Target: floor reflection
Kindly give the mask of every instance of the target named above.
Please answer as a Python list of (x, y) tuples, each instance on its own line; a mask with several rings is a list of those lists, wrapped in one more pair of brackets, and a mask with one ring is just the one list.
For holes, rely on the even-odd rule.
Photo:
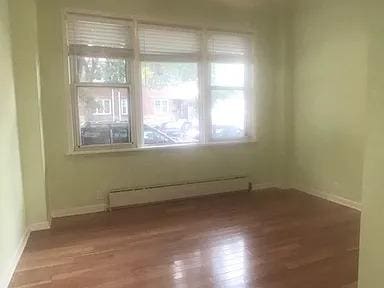
[(242, 235), (237, 235), (230, 238), (220, 241), (219, 245), (213, 247), (212, 252), (211, 260), (212, 262), (213, 276), (215, 280), (215, 283), (220, 283), (218, 287), (233, 287), (234, 283), (238, 287), (243, 287), (247, 280), (247, 257), (245, 241)]
[(202, 269), (204, 262), (202, 258), (202, 254), (200, 250), (197, 250), (187, 255), (186, 254), (178, 255), (173, 262), (171, 266), (171, 269), (173, 277), (173, 287), (178, 288), (190, 287), (190, 283), (191, 279), (194, 279), (195, 273), (199, 274), (202, 273)]

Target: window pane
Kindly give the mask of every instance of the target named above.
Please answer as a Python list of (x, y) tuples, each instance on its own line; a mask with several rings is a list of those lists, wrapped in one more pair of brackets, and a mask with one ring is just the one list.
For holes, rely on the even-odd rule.
[(240, 90), (212, 90), (212, 108), (211, 112), (212, 126), (212, 138), (216, 140), (237, 139), (245, 136), (245, 110), (244, 91)]
[(236, 63), (211, 63), (211, 86), (234, 87), (243, 87), (245, 78), (245, 65)]
[(78, 56), (78, 78), (79, 82), (92, 83), (127, 83), (126, 63), (126, 59), (97, 58), (91, 57), (82, 57)]
[(95, 145), (125, 143), (131, 143), (130, 119), (129, 115), (130, 113), (128, 89), (124, 88), (116, 88), (80, 87), (78, 90), (78, 102), (80, 137), (80, 145)]
[(194, 143), (199, 141), (198, 100), (199, 89), (198, 82), (198, 67), (197, 63), (174, 63), (142, 62), (142, 83), (144, 130), (144, 145), (166, 145), (186, 143)]

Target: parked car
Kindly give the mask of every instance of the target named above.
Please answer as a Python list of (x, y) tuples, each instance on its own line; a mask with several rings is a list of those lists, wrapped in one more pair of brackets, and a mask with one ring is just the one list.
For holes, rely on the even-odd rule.
[(222, 125), (214, 125), (212, 131), (212, 135), (213, 139), (218, 140), (233, 139), (237, 139), (243, 137), (244, 137), (244, 130), (234, 126)]
[(144, 144), (147, 145), (153, 146), (166, 145), (176, 144), (177, 142), (166, 134), (162, 132), (157, 129), (144, 124)]
[[(81, 129), (81, 141), (82, 145), (99, 145), (108, 144), (131, 143), (131, 135), (126, 123), (93, 123), (87, 122)], [(174, 144), (177, 142), (164, 133), (158, 130), (147, 125), (144, 125), (144, 145), (167, 145)]]
[(192, 128), (192, 123), (186, 120), (176, 120), (178, 121), (173, 121), (167, 122), (162, 124), (159, 129), (166, 134), (176, 140), (182, 140), (185, 136), (188, 131)]

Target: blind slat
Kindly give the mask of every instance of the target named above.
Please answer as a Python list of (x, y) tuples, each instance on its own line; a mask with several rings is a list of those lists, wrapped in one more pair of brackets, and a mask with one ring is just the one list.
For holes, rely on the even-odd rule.
[(140, 54), (145, 55), (150, 55), (154, 56), (157, 55), (161, 56), (168, 55), (172, 55), (176, 54), (179, 58), (183, 55), (189, 57), (193, 56), (196, 57), (200, 55), (200, 37), (199, 32), (194, 30), (180, 29), (169, 27), (144, 24), (139, 24), (139, 32)]
[(68, 45), (79, 45), (126, 49), (132, 49), (132, 32), (129, 21), (117, 20), (101, 17), (86, 16), (73, 14), (69, 14), (67, 21), (67, 31)]
[[(67, 14), (67, 34), (68, 44), (70, 53), (82, 54), (86, 53), (86, 47), (95, 47), (92, 51), (96, 54), (108, 54), (108, 50), (102, 50), (102, 48), (109, 49), (122, 49), (121, 52), (114, 50), (113, 54), (120, 55), (133, 55), (133, 45), (132, 41), (133, 35), (132, 25), (130, 21), (112, 19), (104, 17), (89, 16), (77, 14)], [(141, 58), (169, 57), (175, 56), (175, 58), (186, 61), (189, 59), (201, 59), (201, 31), (192, 29), (180, 28), (159, 25), (145, 24), (138, 24), (138, 36)], [(251, 44), (248, 35), (232, 34), (221, 32), (209, 31), (207, 45), (209, 59), (213, 60), (228, 61), (247, 60), (251, 55)]]
[(249, 38), (246, 36), (230, 34), (216, 32), (211, 32), (208, 39), (208, 51), (210, 58), (217, 59), (226, 59), (224, 58), (233, 59), (247, 59), (250, 55), (250, 45)]
[(70, 55), (82, 56), (89, 57), (99, 57), (106, 58), (104, 57), (123, 58), (132, 57), (133, 55), (133, 51), (129, 49), (114, 48), (93, 46), (92, 47), (88, 46), (80, 45), (72, 45), (69, 47), (69, 51)]

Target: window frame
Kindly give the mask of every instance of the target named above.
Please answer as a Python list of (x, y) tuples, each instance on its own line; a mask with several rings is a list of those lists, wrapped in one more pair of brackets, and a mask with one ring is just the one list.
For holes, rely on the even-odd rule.
[(102, 103), (103, 111), (107, 110), (104, 108), (106, 107), (105, 103), (108, 102), (108, 107), (109, 112), (108, 113), (104, 112), (99, 112), (98, 109), (100, 107), (96, 107), (96, 111), (93, 114), (93, 115), (98, 116), (112, 115), (112, 100), (110, 99), (99, 99), (101, 100), (96, 100), (96, 103)]
[[(72, 133), (71, 139), (73, 152), (82, 151), (105, 150), (109, 150), (113, 151), (123, 149), (132, 149), (137, 147), (134, 111), (129, 107), (133, 107), (134, 100), (135, 96), (133, 92), (135, 86), (133, 77), (134, 69), (134, 55), (120, 55), (117, 48), (110, 48), (106, 47), (102, 49), (96, 48), (92, 46), (82, 47), (82, 54), (71, 53), (70, 45), (68, 45), (67, 31), (67, 22), (70, 14), (82, 17), (89, 18), (101, 19), (105, 22), (125, 21), (130, 30), (130, 39), (133, 44), (135, 32), (133, 21), (128, 19), (122, 19), (111, 17), (107, 17), (89, 14), (84, 14), (71, 11), (66, 11), (64, 15), (64, 36), (65, 54), (68, 64), (67, 73), (69, 82), (70, 92), (71, 113)], [(89, 145), (81, 145), (81, 129), (80, 125), (78, 92), (79, 88), (94, 88), (127, 89), (128, 97), (128, 111), (130, 139), (130, 143), (95, 144)], [(79, 57), (87, 57), (113, 59), (125, 59), (125, 67), (126, 79), (125, 83), (119, 83), (81, 82), (79, 75)], [(111, 106), (111, 113), (113, 113), (113, 109)]]
[[(244, 62), (220, 61), (208, 61), (208, 72), (209, 76), (208, 93), (207, 93), (209, 104), (209, 122), (208, 127), (209, 131), (208, 142), (211, 143), (221, 143), (231, 141), (251, 141), (252, 137), (252, 133), (250, 125), (251, 124), (248, 118), (249, 110), (251, 106), (249, 93), (250, 89), (248, 86), (250, 82), (249, 75), (250, 68), (249, 67), (251, 64)], [(216, 90), (217, 91), (242, 91), (244, 94), (244, 135), (245, 136), (241, 137), (222, 139), (215, 139), (212, 134), (213, 126), (211, 114), (212, 108), (212, 92)], [(211, 85), (212, 81), (211, 77), (212, 73), (211, 65), (212, 63), (227, 64), (244, 64), (244, 86), (229, 86)], [(252, 110), (251, 114), (254, 112)]]
[[(166, 99), (155, 99), (154, 102), (156, 114), (161, 114), (170, 112), (169, 111), (169, 101)], [(159, 103), (159, 105), (156, 104)], [(165, 108), (167, 109), (162, 109)]]
[[(129, 114), (129, 103), (128, 99), (120, 99), (119, 106), (120, 112), (122, 116), (128, 116)], [(124, 102), (124, 106), (123, 104)]]
[[(254, 124), (253, 126), (252, 116), (255, 112), (254, 101), (252, 101), (255, 96), (254, 94), (252, 98), (253, 86), (252, 87), (253, 80), (253, 70), (252, 57), (254, 53), (254, 48), (251, 36), (249, 33), (240, 33), (216, 30), (206, 30), (207, 38), (206, 46), (207, 56), (207, 71), (208, 77), (207, 90), (206, 94), (209, 111), (206, 116), (208, 120), (207, 135), (207, 142), (212, 143), (243, 142), (253, 142), (255, 139)], [(212, 118), (211, 110), (212, 112), (212, 90), (222, 90), (243, 91), (244, 95), (244, 136), (240, 137), (223, 139), (215, 139), (212, 132), (213, 128)], [(217, 59), (209, 55), (208, 40), (213, 34), (218, 34), (232, 36), (240, 36), (246, 39), (248, 45), (247, 50), (248, 54), (246, 54), (242, 57), (233, 56), (221, 56)], [(244, 82), (243, 86), (228, 86), (212, 85), (212, 64), (244, 64)]]
[[(133, 71), (131, 67), (133, 67), (132, 60), (128, 58), (124, 58), (126, 61), (125, 69), (127, 74), (126, 78), (126, 83), (102, 83), (84, 82), (80, 82), (77, 80), (78, 76), (78, 66), (77, 55), (69, 55), (70, 66), (73, 68), (69, 71), (73, 71), (76, 73), (70, 73), (71, 79), (71, 94), (72, 112), (74, 116), (72, 120), (73, 128), (74, 151), (81, 151), (103, 149), (109, 148), (112, 150), (119, 149), (136, 148), (136, 136), (134, 132), (134, 126), (135, 128), (133, 111), (129, 107), (132, 107), (133, 100), (134, 96), (132, 92), (134, 84), (132, 83), (130, 71)], [(94, 88), (127, 89), (128, 96), (128, 113), (131, 143), (105, 144), (81, 145), (81, 129), (79, 119), (80, 121), (78, 92), (79, 88)], [(111, 114), (95, 114), (98, 115), (110, 115), (114, 112), (111, 106)], [(105, 55), (101, 58), (106, 58), (115, 59), (115, 58)], [(110, 103), (112, 107), (112, 102), (110, 99)]]
[[(253, 48), (252, 32), (244, 31), (228, 31), (197, 26), (190, 26), (150, 21), (132, 17), (125, 18), (91, 13), (84, 14), (71, 10), (64, 10), (63, 15), (64, 57), (67, 64), (65, 68), (68, 81), (70, 114), (68, 123), (70, 123), (69, 140), (70, 145), (68, 154), (85, 154), (132, 151), (167, 149), (195, 146), (205, 146), (256, 142), (255, 132), (255, 126), (252, 120), (255, 116), (255, 110), (254, 103), (256, 95), (253, 95)], [(139, 24), (146, 24), (193, 30), (197, 31), (200, 36), (201, 55), (197, 62), (190, 61), (198, 65), (198, 77), (199, 93), (197, 101), (199, 117), (200, 138), (198, 143), (182, 143), (167, 145), (144, 145), (143, 135), (144, 131), (142, 100), (141, 62), (157, 62), (156, 58), (141, 60), (138, 30)], [(80, 83), (76, 80), (78, 76), (77, 65), (73, 59), (77, 55), (70, 55), (66, 37), (67, 33), (66, 23), (68, 14), (73, 14), (104, 19), (106, 21), (123, 20), (129, 22), (130, 27), (133, 53), (130, 57), (93, 56), (95, 57), (116, 59), (123, 58), (126, 62), (126, 84), (104, 83)], [(211, 62), (208, 53), (208, 38), (211, 33), (226, 33), (249, 38), (248, 57), (247, 62), (243, 62), (245, 66), (244, 87), (245, 116), (244, 137), (219, 140), (212, 137), (211, 100)], [(128, 113), (130, 120), (131, 143), (87, 145), (81, 145), (78, 104), (78, 98), (77, 91), (78, 87), (99, 87), (122, 88), (128, 89)], [(184, 62), (171, 57), (169, 62)], [(92, 57), (91, 54), (84, 57)], [(160, 62), (168, 62), (164, 60)]]

